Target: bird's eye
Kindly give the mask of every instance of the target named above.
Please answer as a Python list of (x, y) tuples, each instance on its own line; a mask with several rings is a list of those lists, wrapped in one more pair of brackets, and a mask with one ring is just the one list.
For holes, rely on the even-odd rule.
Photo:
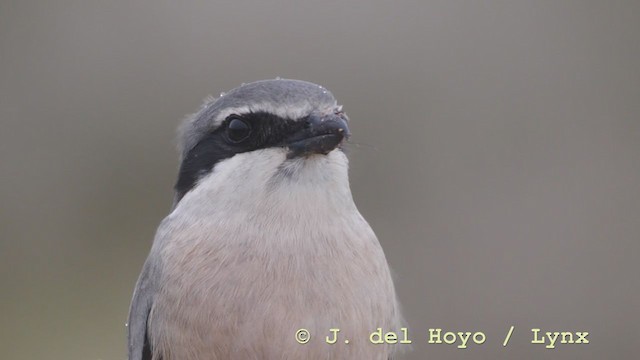
[(230, 141), (234, 143), (238, 143), (248, 138), (251, 132), (251, 128), (249, 124), (245, 121), (241, 119), (237, 118), (232, 118), (229, 122), (227, 126), (227, 136)]

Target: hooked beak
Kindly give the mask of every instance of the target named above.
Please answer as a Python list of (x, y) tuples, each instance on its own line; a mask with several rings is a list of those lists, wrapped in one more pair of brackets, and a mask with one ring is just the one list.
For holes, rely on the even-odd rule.
[(289, 150), (288, 159), (302, 156), (306, 156), (314, 154), (327, 154), (338, 147), (346, 139), (351, 135), (345, 118), (337, 114), (321, 115), (312, 114), (305, 120), (305, 128), (295, 133), (286, 140)]

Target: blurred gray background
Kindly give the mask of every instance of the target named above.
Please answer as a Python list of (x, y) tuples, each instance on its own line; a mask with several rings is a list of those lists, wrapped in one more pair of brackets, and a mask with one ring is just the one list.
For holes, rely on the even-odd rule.
[[(2, 359), (108, 360), (125, 358), (125, 324), (131, 293), (158, 223), (169, 211), (177, 166), (175, 127), (186, 114), (197, 110), (205, 96), (228, 90), (241, 83), (278, 76), (312, 81), (326, 86), (336, 95), (352, 119), (351, 181), (356, 203), (377, 232), (395, 273), (415, 349), (403, 359), (636, 359), (640, 317), (640, 106), (640, 3), (636, 1), (284, 1), (4, 1), (0, 3), (0, 349)], [(531, 343), (531, 328), (590, 332), (588, 345), (560, 345), (552, 351)], [(461, 350), (449, 345), (428, 344), (427, 329), (485, 332), (487, 343)], [(516, 328), (508, 347), (501, 347), (510, 325)]]

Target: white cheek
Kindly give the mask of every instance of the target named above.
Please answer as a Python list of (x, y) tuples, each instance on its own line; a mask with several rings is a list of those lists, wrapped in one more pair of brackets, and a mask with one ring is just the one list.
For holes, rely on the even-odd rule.
[(258, 207), (272, 208), (281, 205), (312, 204), (316, 207), (322, 204), (333, 207), (351, 205), (352, 201), (348, 179), (348, 160), (342, 151), (335, 150), (326, 155), (314, 155), (305, 158), (287, 159), (287, 150), (282, 148), (270, 148), (235, 155), (216, 164), (212, 172), (199, 180), (195, 187), (185, 195), (174, 210), (174, 213), (189, 212), (205, 212), (209, 214), (220, 211), (227, 212), (234, 210), (245, 212)]

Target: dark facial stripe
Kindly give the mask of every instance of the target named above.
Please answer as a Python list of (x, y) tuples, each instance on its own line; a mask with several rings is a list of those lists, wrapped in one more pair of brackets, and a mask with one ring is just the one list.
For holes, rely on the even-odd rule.
[[(258, 112), (240, 115), (232, 115), (217, 129), (205, 137), (186, 154), (180, 168), (177, 182), (175, 186), (176, 196), (176, 203), (189, 191), (193, 188), (199, 179), (213, 170), (215, 164), (236, 154), (272, 147), (285, 146), (284, 141), (287, 137), (304, 129), (308, 124), (304, 119), (297, 121), (289, 119), (283, 119), (268, 113)], [(227, 131), (230, 121), (234, 118), (241, 119), (251, 126), (250, 136), (237, 144), (229, 139)]]

